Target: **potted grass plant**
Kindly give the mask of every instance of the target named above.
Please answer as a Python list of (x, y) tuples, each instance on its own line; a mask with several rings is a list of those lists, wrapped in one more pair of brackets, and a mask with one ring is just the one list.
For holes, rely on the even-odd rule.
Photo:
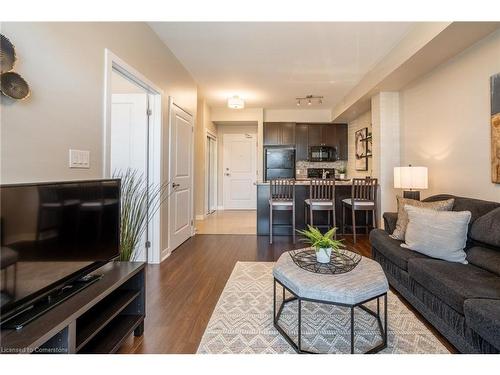
[(345, 247), (341, 240), (334, 239), (337, 228), (335, 227), (331, 229), (324, 234), (321, 233), (318, 228), (308, 225), (307, 230), (297, 230), (298, 233), (304, 237), (303, 241), (310, 244), (312, 248), (314, 248), (316, 255), (317, 262), (322, 263), (329, 263), (330, 261), (332, 251), (338, 252), (341, 249)]
[(120, 233), (120, 261), (135, 261), (143, 250), (140, 243), (151, 219), (168, 197), (167, 192), (169, 183), (165, 183), (159, 186), (149, 185), (146, 178), (142, 174), (135, 170), (130, 168), (123, 172), (118, 171), (113, 174), (113, 178), (121, 178), (121, 210)]

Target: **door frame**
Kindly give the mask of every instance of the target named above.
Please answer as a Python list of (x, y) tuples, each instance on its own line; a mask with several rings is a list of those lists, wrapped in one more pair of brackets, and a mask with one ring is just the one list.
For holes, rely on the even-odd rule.
[[(151, 110), (151, 114), (148, 125), (148, 179), (149, 183), (155, 186), (161, 186), (162, 138), (162, 106), (164, 93), (162, 89), (157, 86), (138, 71), (115, 54), (109, 49), (105, 48), (104, 53), (104, 96), (103, 129), (103, 141), (102, 174), (103, 178), (107, 178), (111, 177), (110, 165), (111, 133), (112, 91), (112, 74), (114, 70), (123, 75), (128, 79), (145, 89), (148, 96), (149, 107)], [(152, 217), (148, 230), (148, 236), (151, 246), (146, 253), (146, 262), (151, 263), (159, 263), (161, 251), (161, 210), (158, 210)]]
[(173, 111), (174, 106), (182, 111), (191, 117), (191, 125), (192, 129), (191, 134), (191, 148), (192, 152), (191, 159), (191, 200), (189, 209), (190, 213), (190, 227), (191, 237), (195, 235), (194, 216), (194, 145), (194, 117), (191, 113), (175, 103), (175, 98), (169, 95), (168, 102), (168, 129), (169, 135), (168, 166), (168, 179), (169, 183), (167, 212), (168, 218), (168, 248), (162, 251), (161, 260), (162, 261), (168, 257), (174, 249), (171, 248), (171, 233), (172, 233), (170, 220), (171, 216), (171, 203), (172, 187), (170, 183), (172, 180), (172, 133), (173, 124), (171, 123)]
[[(211, 193), (215, 196), (215, 210), (217, 210), (218, 204), (218, 143), (217, 136), (211, 132), (207, 130), (205, 140), (205, 151), (206, 163), (205, 170), (208, 171), (209, 170), (208, 166), (210, 163), (208, 152), (209, 148), (209, 138), (214, 141), (214, 171), (212, 171), (214, 179), (214, 186), (215, 194)], [(204, 218), (208, 215), (210, 207), (209, 206), (209, 191), (210, 177), (207, 172), (205, 176), (205, 201), (203, 217)]]

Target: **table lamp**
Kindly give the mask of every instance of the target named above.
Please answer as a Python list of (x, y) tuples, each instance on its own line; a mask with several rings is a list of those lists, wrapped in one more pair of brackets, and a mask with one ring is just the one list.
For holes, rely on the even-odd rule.
[(414, 167), (410, 165), (406, 167), (394, 167), (394, 188), (399, 189), (403, 189), (403, 197), (411, 199), (420, 200), (420, 190), (428, 188), (428, 171), (427, 167)]

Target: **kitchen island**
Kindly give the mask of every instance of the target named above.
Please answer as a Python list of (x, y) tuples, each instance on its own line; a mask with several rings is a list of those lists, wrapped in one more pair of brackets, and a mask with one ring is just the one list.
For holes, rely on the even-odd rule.
[[(269, 202), (270, 188), (268, 182), (257, 183), (257, 235), (269, 235)], [(297, 180), (295, 187), (296, 229), (305, 229), (305, 199), (309, 198), (310, 180)], [(352, 186), (351, 181), (336, 181), (335, 192), (336, 225), (340, 234), (342, 231), (342, 200), (351, 197), (351, 190)], [(292, 231), (291, 227), (279, 226), (285, 224), (291, 224), (292, 220), (291, 211), (281, 211), (275, 210), (273, 213), (273, 235), (291, 235)], [(327, 225), (327, 213), (323, 211), (314, 211), (314, 225)], [(364, 226), (366, 222), (366, 216), (364, 212), (358, 211), (356, 214), (356, 220), (357, 226)], [(347, 225), (351, 225), (351, 212), (346, 210), (346, 219)], [(369, 215), (369, 223), (371, 226), (371, 215)], [(363, 233), (363, 229), (359, 229), (359, 233)]]

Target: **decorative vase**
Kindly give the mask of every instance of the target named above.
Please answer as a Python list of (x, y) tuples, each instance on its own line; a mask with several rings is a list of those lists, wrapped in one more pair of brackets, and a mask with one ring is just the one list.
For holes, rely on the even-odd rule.
[(322, 263), (328, 263), (330, 262), (331, 252), (332, 252), (332, 248), (319, 248), (316, 252), (316, 256), (317, 262)]
[(341, 180), (344, 180), (345, 178), (345, 174), (343, 173), (342, 172), (339, 176)]

